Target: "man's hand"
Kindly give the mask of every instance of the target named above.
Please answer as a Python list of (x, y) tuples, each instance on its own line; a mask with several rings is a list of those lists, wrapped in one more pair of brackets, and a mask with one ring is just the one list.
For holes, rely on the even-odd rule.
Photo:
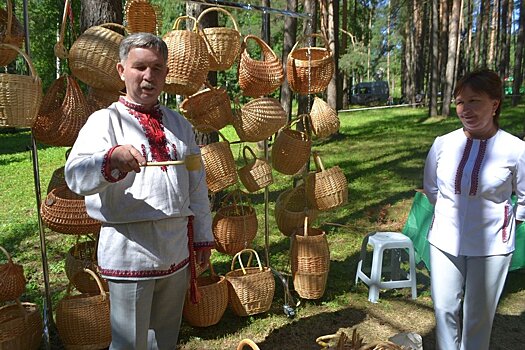
[(196, 259), (196, 264), (198, 264), (201, 268), (205, 269), (209, 266), (211, 254), (211, 248), (203, 248), (205, 249), (200, 249), (195, 251)]
[(146, 160), (138, 150), (131, 145), (123, 145), (114, 149), (113, 153), (111, 154), (110, 165), (110, 169), (113, 170), (117, 169), (124, 173), (134, 171), (138, 173), (141, 171), (140, 166), (146, 164)]

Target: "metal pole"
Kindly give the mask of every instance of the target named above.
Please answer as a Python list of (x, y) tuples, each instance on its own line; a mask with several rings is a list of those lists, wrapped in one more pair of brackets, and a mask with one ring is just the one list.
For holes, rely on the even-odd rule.
[[(33, 134), (31, 131), (31, 153), (32, 157), (34, 181), (36, 201), (38, 222), (41, 248), (41, 255), (45, 294), (43, 315), (44, 321), (44, 332), (43, 337), (45, 350), (50, 348), (49, 326), (53, 325), (53, 319), (52, 304), (50, 292), (49, 280), (48, 264), (45, 237), (42, 219), (40, 214), (41, 198), (41, 192), (38, 159), (37, 145)], [(25, 37), (25, 49), (28, 56), (31, 57), (30, 47), (29, 30), (28, 24), (29, 22), (27, 0), (23, 0), (24, 23)]]

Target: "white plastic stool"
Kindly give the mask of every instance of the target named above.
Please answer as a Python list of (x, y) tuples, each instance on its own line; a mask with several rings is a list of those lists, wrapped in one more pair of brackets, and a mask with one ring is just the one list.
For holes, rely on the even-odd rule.
[[(412, 299), (417, 299), (417, 294), (416, 273), (413, 243), (410, 238), (401, 233), (395, 232), (374, 232), (369, 234), (364, 238), (361, 249), (360, 258), (357, 268), (355, 283), (360, 279), (369, 286), (369, 295), (368, 300), (375, 303), (379, 300), (379, 289), (407, 288), (412, 288)], [(408, 249), (410, 270), (407, 275), (407, 279), (399, 280), (399, 272), (400, 254), (396, 255), (396, 249)], [(382, 281), (382, 276), (383, 254), (385, 250), (392, 250), (391, 269), (391, 281)], [(370, 277), (365, 274), (362, 269), (363, 260), (365, 260), (368, 244), (373, 247)]]

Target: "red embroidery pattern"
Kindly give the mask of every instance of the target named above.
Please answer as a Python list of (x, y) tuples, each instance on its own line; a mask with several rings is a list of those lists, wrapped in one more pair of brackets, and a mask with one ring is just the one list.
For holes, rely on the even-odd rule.
[(183, 267), (189, 262), (189, 258), (186, 258), (178, 264), (171, 265), (168, 269), (164, 270), (153, 270), (133, 271), (106, 269), (99, 267), (99, 272), (103, 275), (111, 277), (132, 277), (136, 278), (149, 277), (153, 277), (164, 276), (169, 275), (177, 271)]
[(113, 152), (117, 147), (120, 147), (120, 145), (117, 145), (108, 150), (104, 156), (102, 165), (101, 170), (103, 176), (106, 180), (107, 181), (112, 183), (117, 182), (123, 179), (127, 174), (126, 172), (119, 172), (119, 176), (117, 178), (113, 177), (110, 167), (110, 159)]
[(469, 195), (473, 196), (477, 194), (478, 187), (479, 181), (479, 176), (481, 165), (485, 155), (487, 146), (487, 142), (486, 140), (482, 140), (480, 144), (480, 146), (475, 162), (472, 174), (471, 175), (471, 186), (470, 190)]
[(509, 238), (508, 235), (508, 229), (507, 231), (508, 222), (509, 206), (507, 205), (505, 206), (504, 215), (504, 219), (502, 231), (502, 241), (503, 243), (507, 243)]
[(464, 170), (467, 161), (473, 144), (473, 140), (469, 138), (468, 139), (464, 149), (462, 158), (459, 164), (456, 172), (455, 183), (455, 194), (461, 194), (461, 180)]

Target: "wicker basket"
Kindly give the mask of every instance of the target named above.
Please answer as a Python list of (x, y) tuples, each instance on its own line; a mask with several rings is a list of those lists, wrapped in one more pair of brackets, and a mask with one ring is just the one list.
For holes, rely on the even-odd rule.
[[(197, 20), (191, 16), (181, 16), (177, 18), (171, 31), (164, 35), (163, 39), (166, 43), (168, 48), (168, 65), (169, 71), (166, 77), (166, 83), (164, 87), (164, 91), (170, 94), (174, 94), (186, 96), (192, 95), (198, 91), (206, 81), (209, 68), (209, 56), (207, 47), (205, 41), (198, 31)], [(194, 27), (190, 30), (183, 30), (178, 28), (185, 19), (194, 20)]]
[(200, 22), (203, 16), (210, 12), (221, 12), (229, 17), (233, 24), (234, 28), (218, 27), (211, 27), (203, 29), (205, 41), (206, 41), (210, 58), (210, 71), (223, 71), (231, 68), (240, 53), (241, 45), (241, 34), (239, 31), (237, 23), (231, 13), (222, 8), (216, 7), (212, 7), (202, 11), (196, 22)]
[(231, 106), (231, 101), (225, 88), (219, 87), (214, 87), (206, 82), (207, 88), (204, 89), (186, 98), (180, 105), (180, 109), (182, 113), (195, 127), (199, 127), (199, 131), (219, 130), (232, 122), (233, 116)]
[(238, 178), (236, 168), (235, 161), (229, 143), (225, 138), (222, 133), (216, 131), (223, 140), (224, 141), (214, 142), (203, 146), (201, 150), (201, 154), (206, 173), (206, 180), (208, 188), (211, 192), (218, 192), (236, 183)]
[(342, 170), (337, 165), (327, 170), (326, 171), (323, 165), (321, 159), (315, 151), (313, 155), (317, 171), (308, 173), (306, 180), (306, 192), (310, 205), (321, 211), (326, 211), (346, 204), (348, 200), (348, 183)]
[[(266, 160), (257, 158), (252, 149), (248, 146), (244, 146), (243, 151), (243, 156), (245, 164), (243, 167), (238, 170), (238, 174), (241, 181), (245, 187), (249, 192), (255, 192), (268, 186), (273, 183), (273, 177), (271, 165)], [(247, 158), (247, 151), (251, 154), (253, 161), (249, 162)]]
[(55, 146), (72, 146), (76, 139), (80, 130), (85, 123), (89, 115), (90, 110), (81, 88), (73, 77), (64, 75), (53, 82), (44, 96), (43, 100), (36, 118), (33, 124), (32, 128), (35, 139), (45, 144)]
[[(275, 290), (275, 281), (270, 268), (262, 266), (258, 255), (256, 251), (252, 249), (244, 249), (236, 254), (232, 259), (231, 270), (225, 275), (228, 282), (229, 296), (229, 304), (235, 314), (239, 316), (248, 316), (265, 312), (270, 309)], [(251, 253), (246, 268), (244, 265), (240, 256), (244, 253)], [(253, 255), (257, 258), (258, 267), (250, 267)], [(236, 259), (239, 263), (240, 269), (234, 269)]]
[(106, 108), (118, 100), (121, 95), (119, 92), (111, 91), (107, 91), (90, 87), (86, 96), (87, 103), (89, 110), (89, 115), (93, 113), (98, 110)]
[(97, 259), (97, 240), (91, 240), (80, 242), (77, 240), (76, 244), (69, 249), (65, 259), (65, 271), (68, 279), (79, 292), (84, 293), (97, 294), (99, 290), (98, 283), (90, 274), (80, 273), (85, 268), (90, 270), (96, 273), (105, 291), (109, 291), (108, 282), (98, 274)]
[(239, 110), (234, 114), (233, 125), (241, 141), (252, 142), (262, 141), (271, 136), (287, 124), (287, 115), (279, 101), (277, 99), (265, 97), (259, 97), (247, 103)]
[(160, 13), (160, 7), (156, 5), (151, 4), (149, 0), (127, 0), (124, 12), (127, 32), (131, 34), (141, 32), (146, 32), (154, 34), (158, 34), (162, 25), (160, 20), (162, 17)]
[(37, 75), (33, 65), (29, 57), (21, 50), (15, 46), (7, 44), (0, 44), (0, 49), (10, 49), (15, 51), (24, 57), (29, 67), (30, 72), (30, 76), (16, 74), (0, 73), (0, 127), (30, 127), (36, 117), (42, 98), (42, 91), (41, 80)]
[(244, 350), (246, 346), (250, 347), (251, 349), (252, 350), (260, 350), (260, 349), (255, 342), (254, 342), (250, 339), (242, 339), (239, 343), (236, 350)]
[(0, 302), (11, 301), (17, 299), (25, 292), (26, 282), (22, 265), (17, 264), (13, 263), (11, 256), (1, 245), (0, 250), (4, 253), (7, 258), (7, 263), (4, 264), (0, 264)]
[(58, 303), (56, 309), (56, 324), (60, 338), (67, 350), (95, 350), (107, 348), (111, 342), (110, 310), (109, 297), (105, 291), (97, 275), (92, 271), (84, 268), (83, 272), (88, 273), (96, 280), (99, 288), (99, 294), (84, 294), (71, 295), (71, 284), (68, 285), (65, 296)]
[(310, 113), (311, 128), (314, 135), (318, 138), (324, 138), (336, 133), (339, 131), (340, 121), (338, 117), (337, 112), (328, 105), (325, 101), (320, 98), (316, 96), (313, 103)]
[(69, 62), (69, 66), (73, 75), (83, 82), (91, 87), (108, 91), (119, 91), (123, 89), (125, 85), (121, 79), (116, 67), (118, 62), (120, 62), (119, 53), (119, 46), (124, 37), (118, 30), (125, 32), (124, 26), (114, 23), (106, 23), (100, 25), (92, 26), (79, 36), (70, 48), (68, 56)]
[(291, 266), (294, 284), (294, 287), (299, 296), (306, 299), (318, 299), (322, 297), (324, 293), (328, 276), (330, 261), (330, 255), (328, 243), (325, 232), (319, 229), (308, 227), (308, 217), (306, 216), (304, 220), (304, 227), (298, 230), (292, 235), (291, 248)]
[(307, 132), (296, 130), (292, 130), (292, 127), (300, 121), (304, 121), (308, 115), (304, 114), (293, 120), (286, 126), (280, 130), (272, 146), (271, 155), (273, 169), (283, 174), (289, 175), (293, 175), (300, 171), (307, 163), (310, 156), (312, 142), (310, 137)]
[(36, 350), (40, 348), (43, 335), (43, 325), (40, 312), (36, 304), (25, 302), (21, 303), (17, 300), (17, 304), (10, 304), (0, 307), (0, 349), (5, 350)]
[[(13, 9), (12, 0), (7, 0), (7, 11), (3, 9), (0, 9), (0, 43), (12, 45), (21, 49), (24, 41), (24, 31), (23, 27), (14, 14)], [(6, 66), (14, 60), (18, 56), (19, 52), (7, 47), (0, 47), (0, 66)]]
[(41, 205), (41, 214), (43, 222), (53, 231), (66, 234), (76, 234), (74, 235), (93, 233), (99, 233), (101, 224), (98, 220), (93, 219), (87, 215), (84, 197), (74, 193), (66, 186), (61, 186), (51, 191)]
[[(292, 91), (305, 95), (323, 92), (327, 87), (334, 73), (335, 65), (333, 55), (328, 45), (328, 42), (325, 36), (320, 34), (311, 34), (302, 37), (296, 43), (290, 52), (287, 59), (287, 76), (288, 82)], [(299, 44), (304, 42), (308, 38), (315, 38), (320, 37), (324, 42), (325, 48), (315, 47), (308, 47), (298, 48)]]
[(183, 311), (183, 317), (191, 326), (198, 327), (206, 327), (214, 325), (218, 323), (222, 317), (228, 305), (228, 289), (227, 282), (224, 276), (220, 276), (215, 273), (210, 262), (210, 276), (199, 276), (197, 279), (197, 284), (200, 295), (199, 303), (195, 304), (191, 303), (190, 290), (187, 291)]
[(222, 253), (233, 255), (250, 246), (257, 233), (258, 223), (255, 209), (251, 206), (248, 196), (240, 190), (235, 190), (226, 195), (223, 200), (213, 219), (212, 225), (212, 229), (215, 241), (215, 249)]
[[(281, 85), (284, 80), (284, 71), (280, 60), (271, 48), (260, 38), (254, 35), (246, 35), (242, 43), (238, 71), (238, 77), (239, 85), (242, 90), (243, 95), (251, 97), (259, 97), (267, 95), (273, 92)], [(253, 40), (261, 48), (261, 60), (253, 59), (248, 52), (248, 44), (249, 40)]]
[(306, 196), (304, 184), (296, 187), (288, 189), (279, 194), (275, 203), (275, 208), (274, 213), (278, 229), (283, 235), (288, 236), (292, 235), (297, 229), (303, 226), (305, 217), (308, 216), (311, 220), (315, 220), (318, 214), (317, 210), (309, 206)]

